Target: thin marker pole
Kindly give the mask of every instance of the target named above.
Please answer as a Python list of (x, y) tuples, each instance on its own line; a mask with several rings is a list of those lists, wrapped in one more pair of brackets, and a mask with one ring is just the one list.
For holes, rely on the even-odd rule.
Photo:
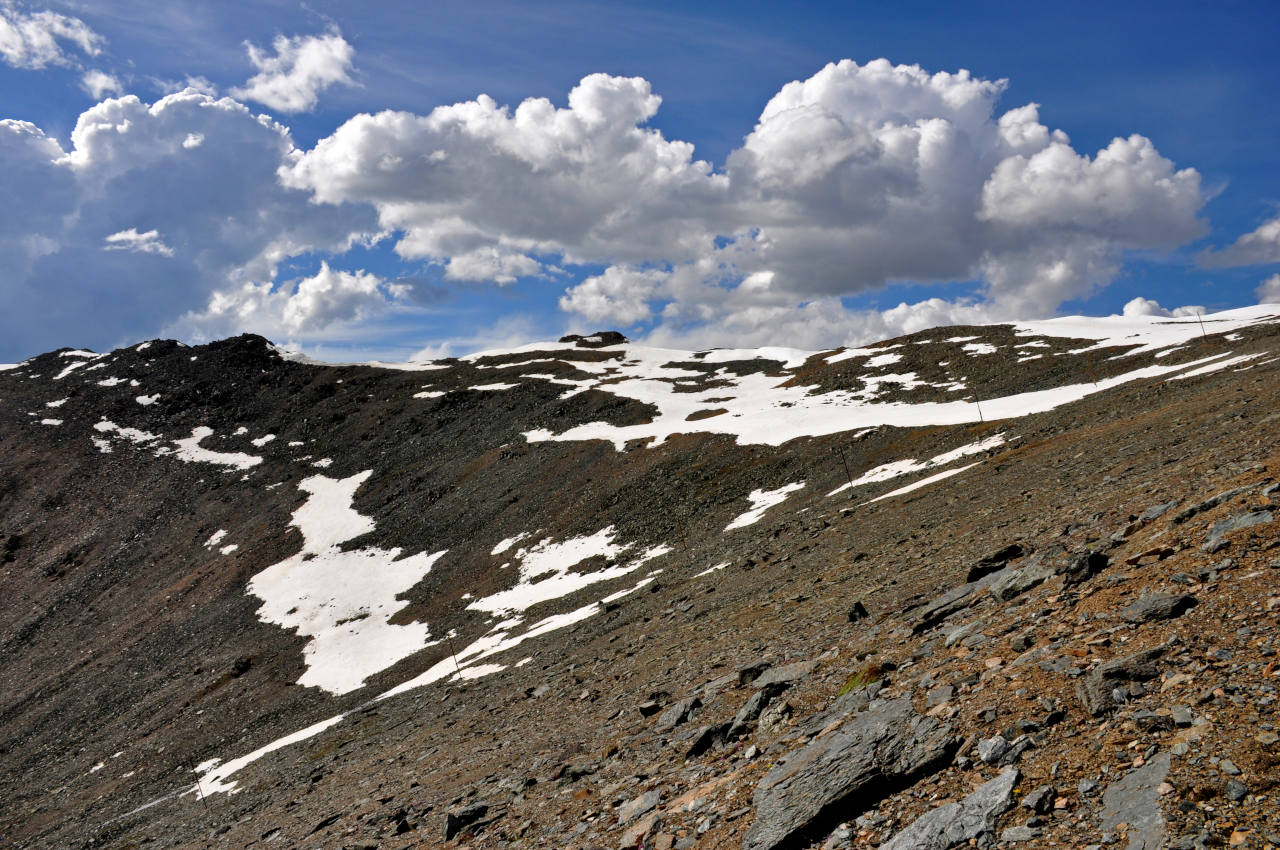
[(206, 798), (203, 794), (199, 775), (197, 773), (196, 782), (196, 787), (198, 799), (201, 801), (207, 813), (210, 811)]
[(854, 499), (853, 490), (853, 477), (842, 447), (837, 445), (836, 449), (842, 461), (843, 466), (846, 473), (851, 491), (850, 499)]

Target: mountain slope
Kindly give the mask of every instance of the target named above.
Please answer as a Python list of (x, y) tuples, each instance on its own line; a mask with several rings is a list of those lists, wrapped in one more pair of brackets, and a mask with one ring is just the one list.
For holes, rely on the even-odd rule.
[[(669, 352), (599, 335), (428, 364), (325, 366), (293, 361), (254, 336), (194, 348), (158, 341), (104, 355), (62, 349), (0, 372), (0, 517), (5, 565), (0, 823), (12, 846), (297, 846), (435, 846), (467, 810), (475, 846), (617, 846), (626, 829), (653, 820), (638, 841), (797, 847), (862, 814), (864, 839), (883, 839), (925, 809), (923, 796), (954, 799), (985, 771), (963, 742), (1059, 709), (1068, 719), (1025, 734), (1045, 736), (1019, 763), (1026, 777), (1048, 780), (1054, 751), (1066, 807), (1044, 823), (1085, 845), (1103, 832), (1102, 800), (1069, 792), (1061, 776), (1105, 783), (1110, 741), (1141, 699), (1091, 718), (1073, 687), (1122, 648), (1167, 641), (1165, 622), (1131, 627), (1115, 613), (1137, 593), (1199, 585), (1196, 609), (1166, 622), (1228, 637), (1234, 615), (1256, 631), (1228, 647), (1179, 635), (1200, 686), (1223, 670), (1265, 670), (1272, 614), (1252, 611), (1274, 591), (1268, 522), (1223, 535), (1232, 566), (1201, 550), (1206, 524), (1268, 505), (1266, 469), (1275, 463), (1277, 317), (1261, 307), (1189, 321), (1083, 320), (934, 330), (854, 351)], [(767, 767), (799, 747), (842, 688), (860, 673), (950, 725), (946, 761), (888, 783), (895, 796), (840, 795), (776, 845), (762, 844), (769, 801), (751, 798)], [(999, 600), (984, 587), (921, 620), (933, 598), (963, 584), (978, 560), (1015, 542), (1011, 568), (1045, 570), (1043, 581)], [(1225, 688), (1208, 702), (1225, 727), (1263, 723), (1265, 690), (1237, 703)], [(1185, 521), (1139, 519), (1155, 504), (1194, 505), (1232, 485), (1249, 488)], [(1076, 580), (1075, 555), (1101, 549), (1115, 566), (1146, 548), (1156, 555)], [(749, 698), (787, 686), (764, 706), (780, 717), (721, 730)], [(795, 661), (793, 677), (754, 691), (738, 668)], [(691, 721), (658, 731), (649, 713), (700, 695)], [(1193, 803), (1180, 818), (1205, 831), (1195, 779), (1176, 787), (1169, 804)], [(1021, 654), (1060, 645), (1016, 669), (1007, 636), (1038, 633)], [(1245, 818), (1260, 840), (1273, 815), (1263, 800)], [(1019, 692), (1058, 698), (1061, 709), (1020, 708)], [(940, 634), (980, 612), (971, 635)], [(869, 616), (850, 623), (855, 601)]]

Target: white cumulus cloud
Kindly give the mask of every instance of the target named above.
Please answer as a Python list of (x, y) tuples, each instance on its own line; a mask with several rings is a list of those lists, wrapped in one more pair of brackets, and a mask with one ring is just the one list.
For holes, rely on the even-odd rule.
[(361, 270), (353, 272), (332, 269), (323, 261), (317, 274), (296, 281), (280, 284), (247, 282), (241, 286), (215, 292), (204, 309), (190, 312), (177, 321), (171, 328), (195, 340), (204, 341), (247, 331), (255, 332), (277, 339), (304, 340), (317, 338), (332, 325), (365, 321), (395, 306), (406, 294), (406, 288), (389, 283), (378, 276)]
[(1202, 252), (1199, 256), (1200, 263), (1208, 268), (1259, 265), (1280, 262), (1280, 214), (1263, 223), (1253, 231), (1240, 237), (1231, 245), (1218, 251), (1210, 250)]
[(1259, 303), (1280, 303), (1280, 274), (1274, 274), (1262, 282), (1255, 291)]
[(1140, 297), (1136, 297), (1125, 304), (1121, 313), (1125, 316), (1132, 317), (1149, 316), (1177, 318), (1200, 315), (1206, 312), (1204, 307), (1192, 305), (1184, 306), (1170, 310), (1161, 306), (1157, 300)]
[[(1115, 278), (1128, 250), (1168, 250), (1200, 235), (1203, 196), (1197, 171), (1178, 168), (1142, 136), (1120, 137), (1093, 155), (1074, 150), (1066, 133), (1043, 126), (1035, 103), (997, 112), (1006, 83), (875, 60), (862, 66), (847, 59), (783, 87), (765, 106), (754, 128), (720, 171), (694, 157), (693, 147), (647, 126), (662, 102), (644, 79), (591, 74), (569, 93), (567, 108), (533, 97), (510, 109), (485, 96), (418, 115), (398, 111), (355, 116), (281, 172), (285, 184), (309, 190), (321, 203), (364, 202), (376, 208), (383, 228), (399, 233), (398, 253), (444, 264), (452, 277), (502, 282), (533, 273), (548, 254), (568, 265), (599, 262), (608, 269), (568, 289), (560, 307), (588, 321), (634, 322), (655, 316), (669, 334), (743, 331), (744, 315), (775, 323), (785, 310), (806, 317), (807, 328), (835, 326), (812, 320), (815, 306), (898, 282), (978, 281), (980, 298), (956, 309), (1012, 318), (1049, 315), (1064, 301), (1089, 295)], [(840, 322), (865, 323), (840, 308)], [(926, 301), (912, 316), (937, 311)]]
[(602, 274), (589, 277), (570, 289), (559, 301), (561, 309), (578, 315), (589, 321), (626, 327), (649, 318), (653, 314), (648, 302), (655, 297), (670, 278), (670, 273), (660, 270), (644, 270), (610, 265)]
[(232, 90), (233, 96), (258, 102), (278, 111), (289, 113), (305, 112), (315, 107), (320, 93), (334, 84), (354, 85), (351, 77), (354, 49), (335, 29), (321, 35), (289, 37), (277, 36), (273, 42), (274, 55), (250, 43), (245, 43), (250, 61), (258, 71), (243, 87)]
[(63, 48), (63, 44), (67, 43), (88, 56), (96, 56), (100, 53), (105, 40), (80, 19), (46, 10), (29, 14), (21, 11), (11, 2), (5, 2), (0, 5), (0, 59), (11, 66), (23, 69), (39, 69), (51, 65), (66, 65), (71, 63), (71, 59)]
[(465, 253), (452, 256), (448, 261), (445, 270), (445, 277), (452, 280), (490, 282), (502, 285), (512, 283), (521, 277), (536, 275), (542, 271), (541, 263), (517, 251), (505, 251), (493, 245)]
[[(312, 204), (307, 193), (282, 187), (276, 171), (297, 154), (287, 130), (229, 98), (216, 99), (189, 89), (148, 104), (133, 96), (105, 100), (81, 114), (66, 149), (31, 123), (0, 120), (0, 158), (6, 175), (0, 183), (0, 260), (6, 270), (6, 285), (0, 288), (0, 316), (11, 317), (4, 327), (6, 343), (29, 354), (51, 347), (50, 339), (100, 347), (151, 335), (186, 312), (204, 309), (213, 293), (273, 279), (278, 263), (287, 258), (313, 252), (342, 252), (379, 231), (371, 209)], [(143, 226), (121, 229), (121, 223), (142, 222)]]
[(81, 80), (81, 88), (93, 98), (99, 100), (110, 94), (119, 94), (123, 92), (123, 85), (117, 77), (96, 68), (83, 73)]
[(154, 229), (144, 232), (139, 232), (135, 227), (108, 235), (104, 238), (104, 250), (118, 250), (159, 255), (169, 257), (173, 256), (174, 250), (164, 243), (158, 231)]

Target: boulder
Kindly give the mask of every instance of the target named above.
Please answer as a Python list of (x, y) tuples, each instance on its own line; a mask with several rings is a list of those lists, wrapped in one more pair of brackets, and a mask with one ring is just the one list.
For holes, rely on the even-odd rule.
[(864, 810), (894, 788), (948, 763), (958, 741), (949, 725), (916, 713), (907, 697), (889, 701), (877, 701), (838, 729), (819, 737), (787, 757), (763, 777), (753, 795), (756, 817), (744, 840), (743, 850), (773, 850), (818, 837), (854, 811)]
[(934, 809), (919, 818), (881, 846), (881, 850), (942, 850), (962, 844), (994, 830), (998, 817), (1013, 806), (1013, 792), (1020, 775), (1016, 768), (1008, 768), (960, 801), (947, 804)]
[(448, 841), (455, 837), (465, 829), (481, 820), (488, 812), (488, 805), (478, 803), (445, 813), (444, 839)]
[(1063, 577), (1065, 586), (1078, 584), (1099, 573), (1109, 565), (1109, 557), (1102, 552), (1088, 551), (1077, 554), (1060, 567), (1058, 571)]
[(754, 692), (742, 707), (732, 721), (726, 734), (726, 739), (733, 740), (749, 733), (753, 725), (767, 706), (778, 696), (786, 690), (788, 685), (776, 682), (767, 684)]
[(773, 685), (782, 685), (787, 688), (793, 683), (808, 676), (817, 666), (817, 661), (802, 661), (768, 669), (758, 676), (751, 684), (756, 689), (764, 688)]
[(655, 732), (667, 732), (688, 721), (696, 710), (703, 705), (698, 697), (694, 696), (677, 701), (662, 712), (655, 726)]
[(1104, 663), (1077, 683), (1077, 693), (1087, 713), (1096, 717), (1105, 713), (1115, 706), (1116, 702), (1113, 692), (1119, 683), (1135, 681), (1148, 681), (1155, 678), (1159, 672), (1157, 662), (1164, 652), (1163, 647), (1156, 647)]
[(1056, 572), (1050, 564), (1039, 561), (1018, 569), (1006, 568), (993, 575), (988, 591), (999, 600), (1008, 601), (1037, 586), (1053, 576)]
[(1166, 620), (1180, 616), (1199, 602), (1195, 597), (1187, 594), (1157, 594), (1142, 597), (1120, 611), (1120, 616), (1128, 623), (1141, 623)]

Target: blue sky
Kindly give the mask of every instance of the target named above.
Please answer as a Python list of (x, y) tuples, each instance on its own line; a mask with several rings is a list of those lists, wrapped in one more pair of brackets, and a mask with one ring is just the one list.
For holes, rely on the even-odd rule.
[(195, 342), (251, 330), (327, 359), (437, 356), (604, 328), (674, 346), (857, 344), (937, 324), (1122, 312), (1168, 313), (1280, 300), (1280, 113), (1274, 106), (1280, 8), (1270, 3), (885, 4), (663, 3), (148, 3), (0, 3), (0, 154), (7, 176), (0, 197), (0, 361), (66, 345), (102, 349), (161, 334)]

